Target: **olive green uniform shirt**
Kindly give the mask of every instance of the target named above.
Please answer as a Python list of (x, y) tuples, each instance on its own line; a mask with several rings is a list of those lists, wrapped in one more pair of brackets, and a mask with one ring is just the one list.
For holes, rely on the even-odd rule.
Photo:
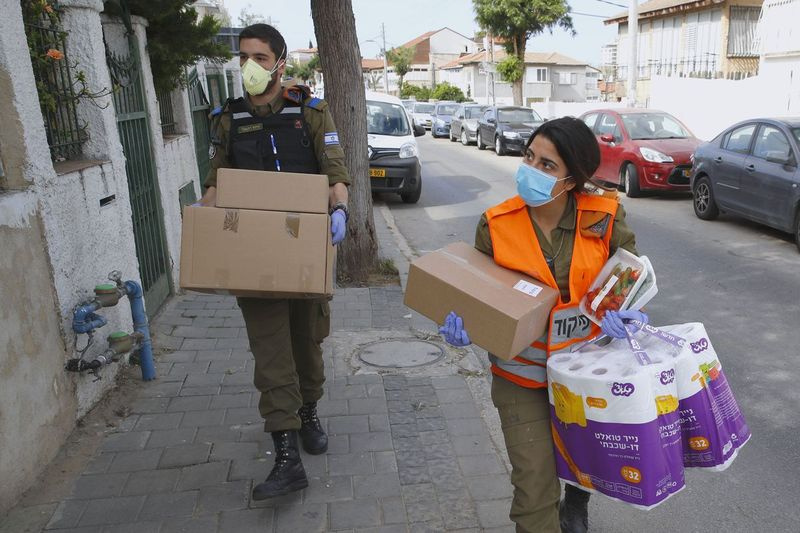
[[(326, 102), (321, 101), (313, 108), (307, 105), (303, 106), (303, 115), (309, 129), (321, 174), (327, 174), (330, 186), (337, 183), (350, 184), (350, 178), (345, 164), (343, 148), (338, 143), (325, 145), (325, 134), (337, 131)], [(210, 152), (211, 165), (204, 182), (204, 188), (216, 187), (217, 168), (232, 168), (227, 152), (229, 134), (231, 123), (231, 114), (225, 111), (214, 117), (211, 125), (212, 139), (212, 148)], [(246, 96), (246, 100), (255, 116), (264, 117), (279, 113), (287, 102), (282, 92), (266, 105), (251, 106)], [(311, 99), (307, 97), (306, 104)]]
[[(538, 241), (544, 255), (549, 262), (553, 274), (561, 293), (562, 300), (566, 302), (570, 300), (569, 287), (569, 274), (572, 256), (577, 215), (576, 203), (574, 195), (570, 194), (566, 208), (557, 226), (552, 230), (549, 241), (532, 218), (531, 221)], [(632, 253), (637, 254), (634, 234), (625, 222), (625, 211), (621, 203), (618, 208), (612, 229), (609, 254), (613, 255), (619, 247)], [(485, 213), (477, 224), (475, 239), (475, 248), (493, 257), (493, 248), (487, 219)]]

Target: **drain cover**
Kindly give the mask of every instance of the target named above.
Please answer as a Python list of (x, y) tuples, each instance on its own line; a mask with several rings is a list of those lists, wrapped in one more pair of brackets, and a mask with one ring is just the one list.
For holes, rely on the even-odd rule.
[(433, 343), (414, 339), (396, 339), (378, 341), (364, 345), (358, 352), (358, 358), (365, 363), (372, 366), (388, 368), (405, 368), (423, 366), (438, 362), (444, 355), (442, 348)]

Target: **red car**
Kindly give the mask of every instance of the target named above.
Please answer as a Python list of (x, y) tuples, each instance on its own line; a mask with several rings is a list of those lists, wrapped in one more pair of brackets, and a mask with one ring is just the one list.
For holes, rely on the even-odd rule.
[(597, 137), (601, 153), (601, 162), (595, 176), (600, 180), (615, 185), (630, 197), (638, 197), (645, 191), (690, 191), (689, 182), (692, 167), (691, 156), (701, 143), (680, 121), (668, 114), (657, 110), (628, 108), (630, 109), (603, 109), (590, 111), (580, 117), (593, 131)]

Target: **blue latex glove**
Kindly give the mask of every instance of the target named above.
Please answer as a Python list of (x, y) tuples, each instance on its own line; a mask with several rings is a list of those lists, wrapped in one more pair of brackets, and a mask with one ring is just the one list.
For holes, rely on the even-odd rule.
[(451, 311), (446, 317), (443, 326), (439, 328), (439, 333), (443, 335), (446, 342), (451, 345), (459, 347), (463, 347), (471, 344), (469, 337), (463, 326), (463, 319), (454, 312)]
[(343, 210), (338, 209), (331, 214), (331, 226), (332, 244), (337, 245), (344, 240), (346, 233), (346, 216)]
[(607, 311), (604, 316), (601, 322), (601, 328), (603, 333), (608, 336), (619, 339), (626, 337), (625, 323), (631, 320), (636, 320), (642, 322), (642, 324), (647, 324), (649, 319), (647, 315), (640, 311), (627, 310), (623, 311)]
[(201, 202), (197, 202), (190, 205), (193, 207), (197, 207), (202, 206), (202, 203)]

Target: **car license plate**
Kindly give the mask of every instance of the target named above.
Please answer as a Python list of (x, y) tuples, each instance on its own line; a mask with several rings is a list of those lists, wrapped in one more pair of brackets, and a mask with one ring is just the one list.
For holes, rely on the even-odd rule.
[(685, 177), (689, 178), (691, 175), (691, 169), (685, 169), (683, 170), (682, 171), (682, 175)]
[(370, 177), (382, 178), (386, 177), (386, 170), (384, 169), (370, 169), (369, 172)]

